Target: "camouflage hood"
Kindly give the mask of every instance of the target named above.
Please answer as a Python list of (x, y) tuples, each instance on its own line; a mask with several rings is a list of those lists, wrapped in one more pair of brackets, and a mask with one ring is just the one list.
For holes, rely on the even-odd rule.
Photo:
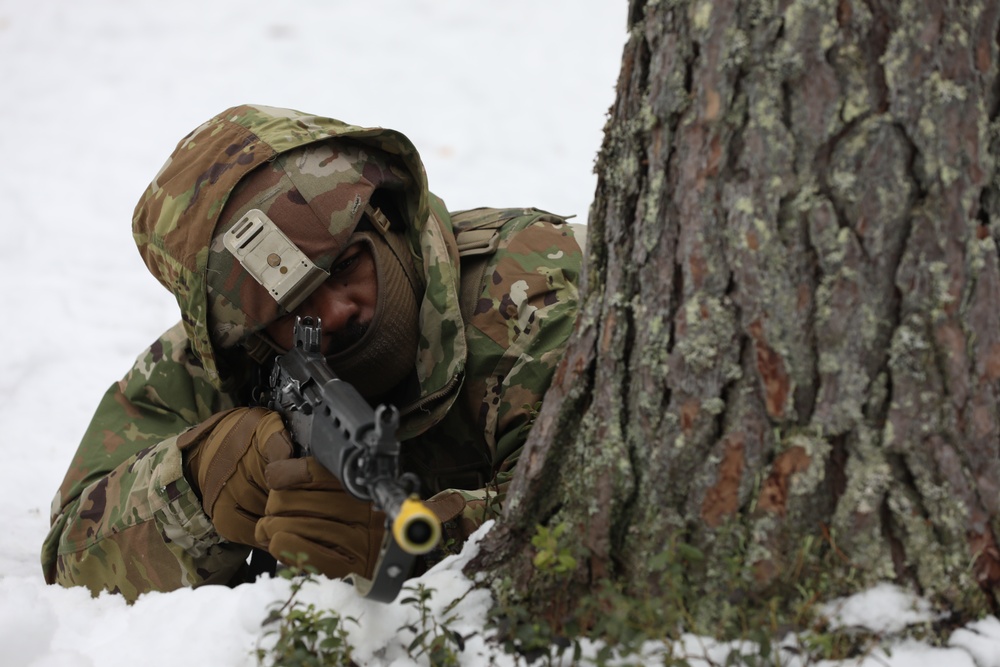
[[(280, 165), (290, 151), (317, 144), (331, 145), (331, 156), (346, 155), (351, 168), (322, 173), (322, 187), (300, 188), (305, 199), (315, 201), (324, 196), (317, 222), (305, 232), (283, 229), (314, 263), (327, 270), (358, 224), (374, 188), (392, 187), (418, 270), (422, 269), (426, 288), (420, 308), (421, 339), (416, 364), (421, 398), (437, 395), (460, 380), (465, 366), (466, 345), (458, 303), (457, 252), (450, 219), (441, 202), (428, 191), (423, 165), (415, 148), (403, 134), (382, 128), (364, 128), (287, 109), (245, 105), (226, 110), (184, 137), (138, 202), (133, 219), (133, 235), (148, 269), (177, 299), (192, 350), (211, 379), (221, 388), (220, 349), (234, 347), (284, 313), (275, 303), (254, 293), (262, 288), (218, 247), (220, 232), (247, 206), (238, 193), (241, 180), (266, 163)], [(223, 278), (218, 278), (220, 261), (224, 261)]]

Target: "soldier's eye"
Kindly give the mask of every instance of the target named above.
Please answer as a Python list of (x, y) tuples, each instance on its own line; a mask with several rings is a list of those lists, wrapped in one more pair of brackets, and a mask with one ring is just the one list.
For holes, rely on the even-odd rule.
[(361, 254), (361, 247), (354, 249), (348, 249), (333, 266), (330, 271), (330, 276), (340, 276), (348, 273), (356, 266)]

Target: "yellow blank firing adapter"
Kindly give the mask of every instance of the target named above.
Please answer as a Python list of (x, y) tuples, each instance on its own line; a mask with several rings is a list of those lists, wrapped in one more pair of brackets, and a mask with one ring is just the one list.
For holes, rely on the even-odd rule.
[(429, 552), (437, 545), (441, 536), (441, 526), (438, 517), (427, 508), (425, 504), (415, 497), (410, 497), (403, 501), (398, 514), (392, 524), (392, 530), (393, 536), (400, 548), (407, 553), (417, 555)]
[(247, 272), (270, 293), (277, 303), (289, 311), (294, 310), (312, 291), (326, 280), (328, 273), (315, 265), (278, 227), (265, 213), (258, 209), (251, 209), (223, 236), (224, 246), (236, 257)]

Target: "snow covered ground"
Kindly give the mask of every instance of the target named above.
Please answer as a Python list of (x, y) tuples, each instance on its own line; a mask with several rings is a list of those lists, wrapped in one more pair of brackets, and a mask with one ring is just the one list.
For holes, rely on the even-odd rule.
[[(134, 357), (177, 318), (174, 301), (146, 272), (129, 237), (132, 206), (178, 140), (201, 122), (231, 105), (248, 102), (291, 107), (360, 124), (390, 126), (407, 134), (423, 153), (432, 189), (452, 207), (530, 205), (585, 219), (595, 184), (592, 168), (625, 40), (626, 0), (299, 0), (283, 3), (255, 0), (172, 1), (114, 0), (23, 2), (0, 0), (0, 280), (4, 318), (0, 366), (0, 499), (7, 521), (0, 535), (0, 664), (11, 667), (250, 665), (269, 605), (287, 596), (288, 582), (270, 579), (232, 590), (215, 587), (144, 596), (131, 608), (115, 595), (92, 599), (85, 591), (44, 586), (38, 562), (50, 501), (101, 393), (129, 367)], [(306, 599), (331, 606), (360, 621), (349, 633), (361, 664), (410, 665), (400, 627), (415, 620), (413, 607), (368, 603), (339, 581), (306, 590)], [(952, 647), (932, 648), (912, 642), (895, 646), (891, 657), (870, 657), (871, 665), (1000, 665), (1000, 621), (990, 618), (956, 635)], [(861, 615), (845, 616), (846, 623), (917, 622), (926, 618), (910, 599), (887, 587), (851, 603)], [(455, 629), (471, 635), (463, 665), (514, 664), (505, 656), (486, 656), (482, 627), (489, 599), (475, 591), (460, 602)], [(459, 572), (466, 553), (425, 574), (421, 582), (439, 592), (433, 603), (439, 609), (471, 587)], [(690, 645), (718, 660), (729, 649), (690, 638)]]

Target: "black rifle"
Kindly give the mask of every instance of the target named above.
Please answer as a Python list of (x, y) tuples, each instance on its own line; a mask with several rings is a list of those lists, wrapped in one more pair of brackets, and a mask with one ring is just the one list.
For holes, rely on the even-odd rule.
[(386, 513), (386, 533), (372, 580), (352, 574), (356, 588), (366, 597), (385, 602), (395, 599), (417, 556), (431, 551), (438, 543), (441, 533), (440, 521), (418, 497), (419, 480), (411, 473), (399, 474), (400, 443), (395, 436), (400, 415), (394, 406), (383, 404), (373, 409), (353, 386), (337, 377), (322, 356), (320, 320), (313, 318), (296, 318), (293, 331), (294, 347), (288, 352), (276, 358), (270, 379), (268, 407), (280, 413), (302, 456), (312, 456), (341, 481), (345, 489), (356, 498), (372, 502), (375, 508)]

